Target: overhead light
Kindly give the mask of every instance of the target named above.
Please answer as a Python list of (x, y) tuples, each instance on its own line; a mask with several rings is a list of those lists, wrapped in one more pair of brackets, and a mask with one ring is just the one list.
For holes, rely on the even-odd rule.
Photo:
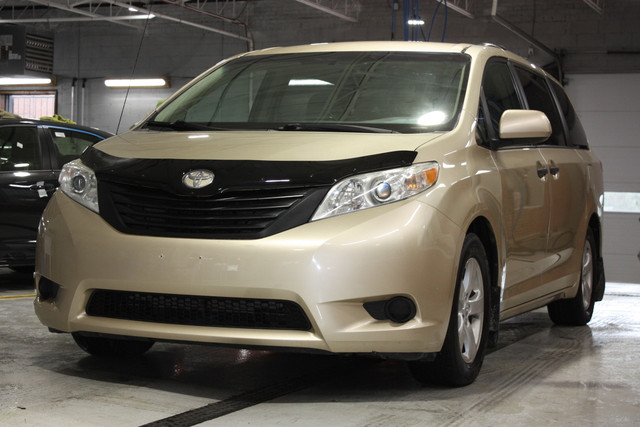
[(424, 20), (420, 19), (411, 19), (407, 21), (408, 25), (414, 25), (418, 26), (419, 25), (423, 25), (425, 24)]
[(169, 78), (135, 78), (133, 79), (104, 79), (105, 86), (112, 88), (166, 88), (170, 87)]
[(126, 17), (127, 20), (136, 20), (151, 19), (155, 18), (155, 15), (151, 13), (148, 14), (132, 15)]
[(128, 10), (132, 12), (138, 12), (139, 10), (137, 8), (133, 7), (128, 7)]
[(53, 78), (20, 77), (0, 77), (0, 85), (5, 86), (28, 85), (53, 85)]

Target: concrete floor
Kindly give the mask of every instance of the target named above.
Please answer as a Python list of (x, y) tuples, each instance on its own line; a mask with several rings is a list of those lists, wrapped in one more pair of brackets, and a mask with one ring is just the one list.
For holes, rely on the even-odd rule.
[(32, 286), (30, 276), (0, 269), (0, 426), (136, 426), (146, 424), (157, 426), (413, 426), (452, 425), (461, 426), (532, 425), (539, 426), (640, 425), (640, 285), (609, 285), (604, 301), (596, 305), (596, 312), (589, 326), (576, 328), (554, 327), (543, 309), (503, 322), (499, 346), (487, 356), (479, 378), (469, 387), (454, 389), (420, 386), (412, 378), (403, 363), (356, 358), (239, 350), (195, 345), (157, 344), (142, 358), (126, 361), (101, 360), (87, 355), (74, 345), (70, 335), (50, 334), (35, 317), (32, 306)]

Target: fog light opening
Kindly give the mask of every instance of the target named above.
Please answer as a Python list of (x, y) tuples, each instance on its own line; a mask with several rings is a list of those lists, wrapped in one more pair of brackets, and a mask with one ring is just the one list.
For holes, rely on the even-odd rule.
[(405, 323), (414, 318), (416, 314), (416, 307), (413, 301), (406, 297), (397, 296), (385, 302), (384, 310), (386, 317), (390, 320), (396, 323)]
[(38, 290), (39, 296), (41, 300), (51, 300), (55, 299), (59, 290), (60, 286), (54, 282), (44, 277), (41, 277), (38, 284)]

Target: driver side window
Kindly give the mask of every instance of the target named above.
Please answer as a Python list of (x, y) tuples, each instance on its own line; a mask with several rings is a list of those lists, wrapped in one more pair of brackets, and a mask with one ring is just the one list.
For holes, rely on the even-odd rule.
[(509, 109), (523, 109), (508, 65), (506, 62), (494, 60), (489, 62), (486, 66), (483, 79), (483, 87), (484, 97), (486, 101), (486, 109), (482, 108), (482, 101), (479, 117), (483, 117), (486, 127), (485, 131), (489, 138), (499, 138), (499, 123), (503, 112)]

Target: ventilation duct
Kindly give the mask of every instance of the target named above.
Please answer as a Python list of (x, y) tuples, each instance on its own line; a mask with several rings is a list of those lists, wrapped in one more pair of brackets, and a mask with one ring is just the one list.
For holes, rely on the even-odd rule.
[(18, 25), (0, 25), (0, 75), (11, 76), (19, 76), (23, 75), (38, 76), (51, 76), (53, 73), (53, 63), (54, 41), (52, 37), (41, 35), (27, 33), (26, 28)]

